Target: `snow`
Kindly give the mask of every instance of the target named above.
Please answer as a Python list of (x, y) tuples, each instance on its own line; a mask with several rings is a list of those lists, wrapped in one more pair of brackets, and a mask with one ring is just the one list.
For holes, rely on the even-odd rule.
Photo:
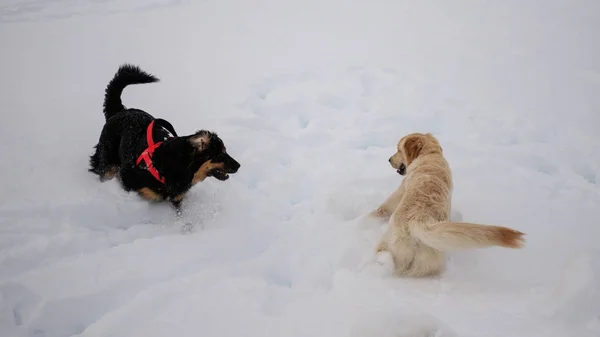
[[(600, 45), (597, 38), (600, 4), (596, 1), (389, 1), (293, 0), (156, 1), (10, 0), (0, 5), (1, 82), (0, 189), (0, 337), (113, 336), (330, 336), (339, 337), (600, 336), (600, 226), (600, 139), (596, 134), (600, 119)], [(195, 225), (191, 232), (183, 232), (169, 205), (152, 205), (122, 191), (116, 181), (101, 183), (86, 168), (103, 122), (101, 110), (105, 86), (123, 62), (131, 62), (158, 76), (162, 82), (129, 87), (124, 91), (123, 102), (171, 121), (180, 135), (205, 127), (217, 132), (242, 167), (224, 183), (211, 179), (193, 188), (184, 206), (185, 217)], [(385, 226), (362, 218), (394, 190), (402, 180), (387, 163), (399, 138), (410, 132), (432, 132), (441, 142), (454, 174), (453, 219), (513, 227), (526, 233), (527, 245), (522, 251), (496, 248), (449, 253), (449, 270), (438, 279), (400, 279), (374, 261), (374, 248)]]

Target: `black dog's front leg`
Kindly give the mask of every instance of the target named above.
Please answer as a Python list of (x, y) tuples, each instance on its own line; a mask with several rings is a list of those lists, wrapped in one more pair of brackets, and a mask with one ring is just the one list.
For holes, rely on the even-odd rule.
[(180, 218), (182, 214), (181, 207), (182, 202), (185, 196), (185, 193), (182, 193), (170, 198), (171, 202), (174, 207), (176, 211), (176, 215)]
[(181, 207), (182, 199), (172, 199), (171, 202), (175, 209), (175, 210), (177, 217), (181, 217), (182, 216)]
[[(184, 197), (184, 194), (180, 194), (175, 197), (171, 198), (170, 200), (175, 209), (176, 213), (177, 220), (176, 221), (178, 222), (183, 220), (183, 217), (181, 209), (181, 204)], [(194, 231), (194, 226), (191, 222), (187, 221), (185, 221), (182, 226), (181, 229), (181, 233), (184, 234), (188, 234)]]

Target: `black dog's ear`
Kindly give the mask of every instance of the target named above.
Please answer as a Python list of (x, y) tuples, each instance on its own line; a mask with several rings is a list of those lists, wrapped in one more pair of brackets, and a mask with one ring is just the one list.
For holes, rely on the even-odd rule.
[(207, 149), (209, 145), (210, 141), (210, 137), (211, 138), (209, 133), (205, 131), (200, 131), (195, 134), (191, 136), (190, 135), (189, 142), (199, 151), (203, 151)]

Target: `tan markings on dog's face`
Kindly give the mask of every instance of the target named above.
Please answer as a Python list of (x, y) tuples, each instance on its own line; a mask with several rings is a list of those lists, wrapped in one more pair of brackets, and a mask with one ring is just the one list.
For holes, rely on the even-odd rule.
[(139, 195), (139, 196), (146, 200), (151, 201), (160, 201), (162, 200), (162, 196), (150, 189), (146, 187), (145, 187), (137, 191)]
[(182, 199), (185, 197), (185, 193), (183, 193), (176, 195), (173, 199), (173, 200), (178, 201), (184, 200)]
[(195, 172), (192, 182), (192, 184), (195, 184), (204, 180), (205, 180), (211, 170), (216, 169), (224, 169), (224, 163), (214, 163), (210, 160), (206, 162)]
[(200, 151), (205, 151), (208, 147), (210, 142), (210, 138), (208, 134), (198, 134), (200, 135), (195, 135), (191, 137), (190, 138), (190, 142), (194, 147)]

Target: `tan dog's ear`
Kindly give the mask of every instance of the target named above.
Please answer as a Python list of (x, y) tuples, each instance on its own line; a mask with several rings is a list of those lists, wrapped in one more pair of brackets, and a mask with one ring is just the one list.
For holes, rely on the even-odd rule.
[(443, 153), (443, 150), (437, 138), (430, 133), (428, 133), (424, 135), (436, 145), (440, 152), (441, 153)]
[(190, 142), (197, 150), (202, 151), (206, 150), (208, 148), (210, 140), (209, 134), (205, 132), (198, 132), (190, 137), (189, 140)]
[(411, 162), (418, 157), (420, 153), (424, 146), (423, 138), (422, 140), (420, 136), (410, 136), (405, 140), (404, 145), (404, 150), (407, 162), (406, 166), (410, 165)]

